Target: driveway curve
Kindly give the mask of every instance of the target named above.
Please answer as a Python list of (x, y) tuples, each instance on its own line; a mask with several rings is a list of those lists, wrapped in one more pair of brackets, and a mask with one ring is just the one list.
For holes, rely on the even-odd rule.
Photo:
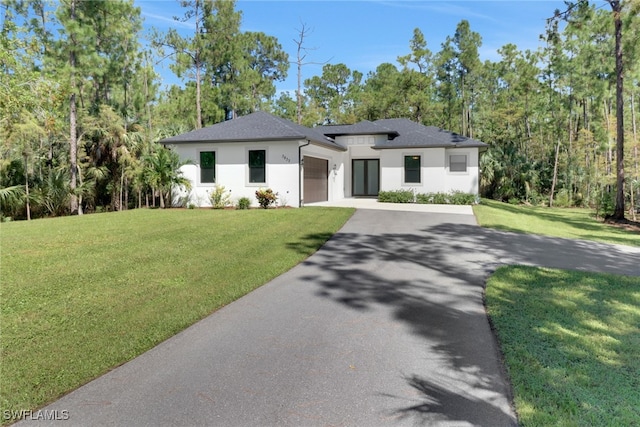
[[(479, 228), (473, 215), (375, 210), (359, 209), (338, 233), (305, 262), (128, 363), (74, 391), (43, 409), (68, 414), (69, 420), (57, 421), (61, 425), (103, 425), (309, 426), (516, 425), (509, 386), (502, 369), (499, 352), (483, 307), (483, 287), (487, 277), (498, 265), (516, 263), (640, 275), (639, 249), (502, 232)], [(57, 424), (40, 420), (19, 425)]]

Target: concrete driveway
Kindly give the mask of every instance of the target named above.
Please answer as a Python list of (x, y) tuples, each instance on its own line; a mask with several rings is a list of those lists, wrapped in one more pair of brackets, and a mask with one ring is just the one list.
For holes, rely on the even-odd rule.
[[(516, 425), (509, 389), (482, 302), (483, 285), (489, 273), (502, 263), (539, 264), (640, 275), (640, 250), (593, 243), (512, 234), (478, 228), (473, 215), (360, 209), (322, 249), (295, 268), (146, 353), (51, 404), (46, 410), (68, 411), (69, 420), (58, 422), (63, 426), (82, 425), (334, 426), (477, 425), (495, 426)], [(40, 420), (32, 425), (48, 425)]]

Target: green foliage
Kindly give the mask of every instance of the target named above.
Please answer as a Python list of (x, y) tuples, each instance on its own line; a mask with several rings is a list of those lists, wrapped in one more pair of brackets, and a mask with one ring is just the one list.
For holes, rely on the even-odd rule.
[(498, 336), (514, 391), (515, 408), (522, 426), (561, 425), (592, 426), (599, 425), (635, 425), (640, 417), (640, 398), (636, 381), (640, 376), (640, 328), (639, 294), (640, 278), (516, 266), (499, 268), (488, 281), (486, 291), (487, 311)]
[(615, 193), (609, 189), (604, 185), (597, 194), (596, 199), (596, 216), (603, 217), (603, 218), (613, 214), (615, 206)]
[(561, 208), (564, 207), (569, 207), (573, 205), (573, 201), (571, 200), (571, 196), (568, 190), (563, 188), (563, 189), (559, 190), (555, 197), (554, 202), (554, 206)]
[(305, 92), (310, 98), (313, 103), (321, 108), (324, 112), (324, 116), (320, 124), (334, 124), (353, 123), (356, 121), (354, 107), (356, 98), (360, 88), (362, 74), (357, 71), (352, 71), (344, 64), (325, 64), (322, 69), (322, 75), (313, 77), (304, 81)]
[(14, 212), (18, 211), (24, 204), (25, 191), (24, 186), (18, 185), (0, 188), (0, 220), (4, 220), (6, 218), (11, 218), (14, 216)]
[(182, 176), (180, 167), (187, 163), (180, 161), (178, 154), (171, 150), (161, 146), (156, 146), (154, 152), (143, 157), (144, 165), (144, 177), (151, 187), (158, 191), (160, 196), (160, 207), (164, 208), (166, 204), (165, 200), (173, 186), (184, 187), (187, 191), (191, 189), (191, 182)]
[(378, 201), (384, 203), (413, 203), (415, 198), (413, 191), (409, 190), (394, 190), (392, 191), (380, 191), (378, 195)]
[(447, 194), (438, 192), (439, 193), (430, 193), (425, 195), (425, 197), (420, 197), (419, 202), (419, 203), (442, 204), (446, 204), (448, 203), (448, 199)]
[(255, 192), (256, 197), (260, 206), (264, 209), (268, 209), (271, 205), (275, 204), (278, 198), (278, 193), (274, 193), (272, 189), (268, 188), (266, 189), (260, 189)]
[(474, 194), (470, 193), (466, 193), (461, 191), (451, 191), (448, 196), (448, 200), (449, 204), (460, 205), (471, 205), (477, 203), (478, 196)]
[(508, 204), (513, 205), (518, 205), (520, 204), (520, 200), (518, 198), (512, 197), (507, 201)]
[(215, 185), (214, 189), (213, 189), (209, 195), (210, 201), (213, 209), (223, 209), (231, 204), (231, 193), (227, 192), (224, 186), (220, 185)]
[(457, 191), (452, 191), (448, 193), (437, 192), (435, 193), (420, 193), (416, 194), (411, 190), (394, 190), (390, 191), (380, 191), (378, 197), (378, 201), (384, 203), (408, 203), (431, 204), (444, 204), (469, 205), (480, 202), (478, 196), (474, 194)]
[(452, 191), (448, 193), (436, 192), (438, 193), (417, 194), (416, 199), (417, 203), (426, 204), (443, 204), (466, 205), (470, 205), (478, 203), (478, 196), (474, 194), (460, 191)]
[(141, 354), (192, 324), (288, 270), (306, 258), (344, 224), (354, 210), (330, 208), (276, 209), (267, 215), (261, 210), (251, 210), (239, 215), (236, 211), (200, 209), (191, 211), (138, 209), (126, 212), (97, 214), (1, 224), (2, 303), (0, 307), (0, 349), (2, 362), (0, 380), (0, 411), (36, 409)]
[(238, 201), (236, 208), (239, 210), (245, 210), (250, 208), (251, 204), (251, 200), (247, 197), (241, 197)]
[(38, 188), (37, 193), (42, 204), (50, 216), (60, 216), (68, 213), (70, 192), (69, 189), (69, 182), (68, 173), (62, 169), (58, 169), (51, 172), (48, 176), (46, 181), (42, 183), (42, 186)]

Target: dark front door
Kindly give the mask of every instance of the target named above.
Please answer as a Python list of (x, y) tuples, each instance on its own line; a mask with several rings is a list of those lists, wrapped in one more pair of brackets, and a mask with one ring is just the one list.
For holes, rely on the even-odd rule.
[(379, 159), (359, 159), (357, 160), (353, 160), (352, 166), (352, 192), (353, 196), (377, 196), (379, 191)]

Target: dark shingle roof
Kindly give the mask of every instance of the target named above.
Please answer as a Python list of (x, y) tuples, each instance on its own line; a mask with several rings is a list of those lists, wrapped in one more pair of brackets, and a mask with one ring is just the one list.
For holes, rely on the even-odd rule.
[(480, 141), (451, 132), (442, 129), (434, 126), (425, 126), (406, 119), (382, 119), (373, 123), (386, 128), (395, 131), (400, 135), (395, 138), (378, 144), (374, 147), (379, 149), (394, 148), (440, 147), (486, 147), (488, 145)]
[(236, 119), (223, 122), (204, 128), (160, 140), (160, 144), (175, 144), (199, 142), (234, 142), (257, 141), (298, 140), (307, 140), (333, 149), (346, 150), (341, 146), (320, 132), (294, 123), (288, 120), (274, 116), (268, 113), (259, 111)]
[(315, 129), (317, 129), (326, 135), (331, 137), (347, 135), (366, 135), (389, 134), (397, 137), (398, 133), (385, 127), (370, 121), (365, 120), (355, 124), (349, 125), (332, 125), (320, 126)]
[(288, 120), (274, 116), (265, 112), (256, 112), (243, 117), (161, 140), (160, 144), (174, 144), (200, 142), (229, 142), (295, 140), (308, 140), (313, 143), (334, 149), (343, 151), (347, 149), (335, 142), (331, 137), (346, 135), (388, 135), (388, 139), (383, 142), (378, 142), (373, 148), (379, 149), (445, 147), (487, 147), (488, 145), (480, 141), (462, 136), (433, 126), (425, 126), (406, 119), (384, 119), (373, 122), (365, 120), (351, 125), (334, 125), (309, 128), (296, 124)]

